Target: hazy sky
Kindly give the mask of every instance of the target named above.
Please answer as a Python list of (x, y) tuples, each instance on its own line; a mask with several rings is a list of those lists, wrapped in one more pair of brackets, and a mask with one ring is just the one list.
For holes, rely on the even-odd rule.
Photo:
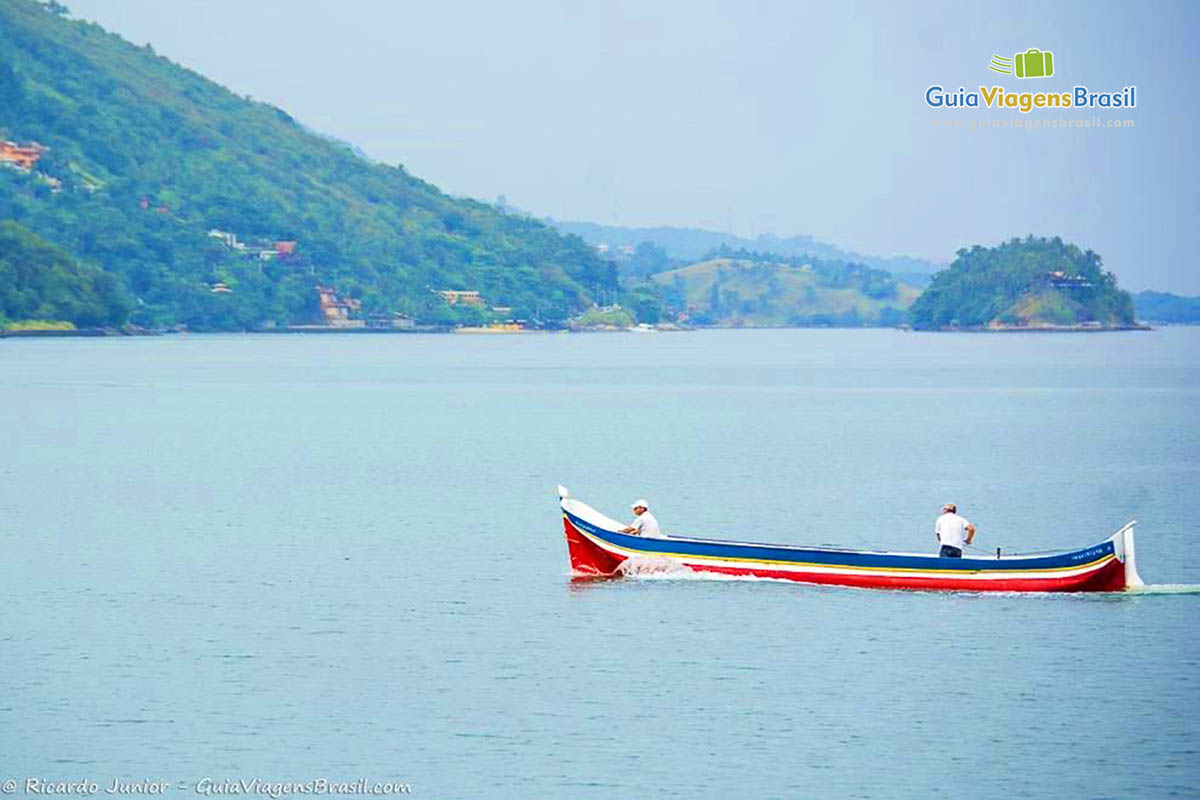
[[(794, 2), (433, 2), (254, 0), (66, 0), (75, 15), (97, 22), (239, 92), (278, 105), (311, 127), (349, 141), (380, 161), (398, 163), (449, 192), (491, 200), (501, 194), (533, 214), (627, 225), (698, 226), (747, 235), (804, 233), (865, 253), (911, 254), (948, 262), (958, 247), (1032, 233), (1058, 235), (1100, 253), (1126, 286), (1200, 294), (1196, 247), (1200, 155), (1197, 151), (1200, 2), (802, 3)], [(951, 89), (998, 85), (1016, 91), (1116, 90), (1137, 84), (1136, 110), (1067, 111), (1063, 118), (1133, 119), (1133, 129), (936, 129), (933, 119), (1054, 119), (1059, 113), (942, 112), (925, 106), (924, 91), (933, 83)], [(1024, 81), (987, 70), (992, 54), (1009, 56), (1033, 47), (1054, 52), (1055, 77)]]

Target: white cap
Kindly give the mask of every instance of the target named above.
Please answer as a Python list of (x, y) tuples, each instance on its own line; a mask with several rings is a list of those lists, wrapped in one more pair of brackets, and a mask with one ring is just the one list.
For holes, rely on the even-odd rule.
[(643, 507), (648, 509), (648, 502), (644, 498), (640, 498), (632, 504), (632, 508)]

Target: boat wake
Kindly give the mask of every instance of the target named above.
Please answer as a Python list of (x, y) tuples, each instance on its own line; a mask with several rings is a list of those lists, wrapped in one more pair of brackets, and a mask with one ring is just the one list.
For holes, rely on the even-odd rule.
[(664, 559), (632, 558), (626, 561), (618, 568), (618, 574), (622, 577), (638, 580), (667, 581), (739, 582), (766, 582), (794, 586), (796, 582), (780, 578), (750, 575), (728, 574), (699, 571), (691, 569), (675, 561)]
[[(755, 582), (762, 582), (793, 586), (797, 585), (795, 581), (778, 578), (749, 575), (726, 574), (695, 571), (675, 562), (666, 560), (644, 559), (629, 559), (620, 566), (615, 573), (608, 575), (597, 575), (571, 570), (568, 575), (572, 581), (586, 582), (619, 580), (648, 581)], [(814, 587), (818, 584), (808, 584)]]
[(620, 575), (627, 577), (659, 579), (666, 578), (688, 578), (697, 574), (678, 562), (670, 559), (661, 558), (629, 558), (617, 568)]
[(1129, 587), (1124, 591), (1128, 594), (1140, 595), (1145, 594), (1200, 594), (1200, 584), (1152, 584), (1136, 587)]
[[(696, 571), (668, 559), (632, 558), (622, 563), (615, 574), (601, 577), (609, 579), (617, 578), (644, 581), (762, 582), (795, 586), (796, 582), (778, 578), (749, 575), (724, 574)], [(1136, 587), (1129, 587), (1121, 591), (1097, 593), (1096, 596), (1111, 597), (1138, 595), (1177, 595), (1200, 594), (1200, 584), (1152, 584)], [(993, 596), (1004, 597), (1036, 596), (1065, 598), (1071, 595), (1049, 592), (995, 592)], [(594, 579), (599, 576), (570, 573), (574, 579)], [(806, 584), (815, 588), (840, 588), (821, 586), (817, 584)], [(916, 593), (926, 593), (916, 589)], [(973, 596), (974, 592), (964, 592)], [(940, 591), (934, 594), (944, 594)]]

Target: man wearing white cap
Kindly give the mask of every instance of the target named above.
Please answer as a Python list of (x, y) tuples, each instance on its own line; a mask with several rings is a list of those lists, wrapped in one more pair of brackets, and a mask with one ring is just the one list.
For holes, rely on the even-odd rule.
[(644, 499), (638, 499), (632, 506), (636, 519), (627, 527), (621, 532), (649, 538), (662, 538), (657, 520), (648, 509), (648, 502)]
[(937, 519), (935, 525), (935, 534), (940, 544), (940, 557), (962, 558), (962, 549), (972, 542), (976, 531), (975, 526), (963, 517), (957, 515), (957, 508), (954, 503), (944, 505), (941, 509), (942, 513)]

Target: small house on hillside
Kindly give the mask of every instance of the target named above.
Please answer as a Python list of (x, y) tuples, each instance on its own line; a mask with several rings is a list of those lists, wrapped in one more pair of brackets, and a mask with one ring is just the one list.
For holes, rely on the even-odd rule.
[(11, 165), (24, 170), (31, 170), (38, 162), (42, 154), (47, 148), (35, 142), (23, 146), (11, 141), (2, 141), (0, 145), (0, 163)]
[[(239, 240), (236, 234), (218, 229), (214, 228), (207, 233), (209, 237), (219, 240), (228, 248), (239, 251), (245, 250), (246, 245)], [(148, 201), (143, 201), (147, 203), (142, 208), (148, 207)]]
[(366, 327), (366, 322), (361, 319), (353, 318), (362, 308), (361, 301), (351, 298), (344, 300), (339, 299), (333, 287), (317, 286), (316, 290), (319, 297), (319, 304), (324, 324), (331, 327)]
[(480, 293), (477, 291), (437, 290), (436, 293), (450, 305), (461, 305), (478, 308), (484, 308), (486, 304)]
[(1046, 281), (1054, 288), (1085, 288), (1093, 285), (1085, 276), (1076, 274), (1070, 274), (1060, 270), (1048, 272), (1045, 277)]

